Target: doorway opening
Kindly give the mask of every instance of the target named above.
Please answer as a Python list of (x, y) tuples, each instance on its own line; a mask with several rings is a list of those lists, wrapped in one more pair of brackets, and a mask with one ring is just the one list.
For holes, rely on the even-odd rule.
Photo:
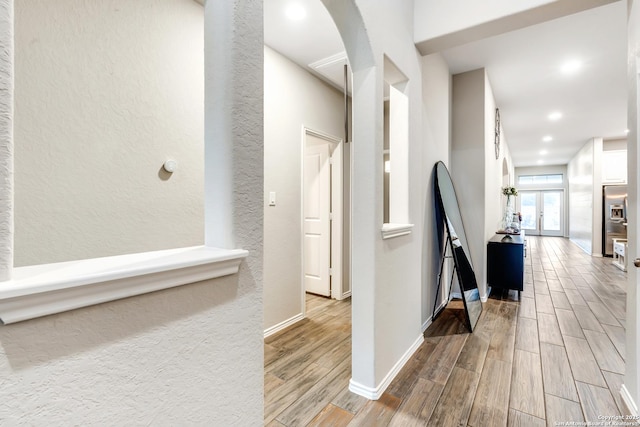
[(303, 217), (302, 249), (303, 283), (305, 292), (340, 300), (349, 296), (350, 292), (342, 288), (343, 213), (343, 140), (305, 127), (303, 138), (303, 207), (302, 211)]
[(541, 190), (537, 191), (521, 190), (519, 196), (519, 201), (518, 208), (522, 216), (522, 221), (521, 228), (529, 235), (552, 236), (564, 236), (563, 220), (564, 216), (564, 190)]

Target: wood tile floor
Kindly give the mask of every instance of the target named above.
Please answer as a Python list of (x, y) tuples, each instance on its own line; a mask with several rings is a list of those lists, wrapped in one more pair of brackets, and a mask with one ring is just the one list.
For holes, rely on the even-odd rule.
[(592, 258), (565, 238), (528, 237), (525, 286), (519, 301), (516, 291), (491, 296), (473, 334), (466, 333), (462, 321), (462, 311), (448, 307), (427, 330), (424, 342), (378, 401), (369, 401), (347, 391), (351, 368), (350, 301), (335, 301), (309, 295), (307, 301), (308, 318), (265, 341), (265, 426), (553, 426), (556, 421), (599, 421), (598, 416), (629, 414), (619, 394), (624, 370), (626, 274), (612, 266), (610, 258)]

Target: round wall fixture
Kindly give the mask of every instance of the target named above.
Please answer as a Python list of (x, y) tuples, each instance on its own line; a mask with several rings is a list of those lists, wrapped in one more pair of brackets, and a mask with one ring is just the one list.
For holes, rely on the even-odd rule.
[(176, 170), (177, 166), (177, 162), (174, 160), (167, 160), (163, 165), (164, 170), (169, 173), (173, 173)]

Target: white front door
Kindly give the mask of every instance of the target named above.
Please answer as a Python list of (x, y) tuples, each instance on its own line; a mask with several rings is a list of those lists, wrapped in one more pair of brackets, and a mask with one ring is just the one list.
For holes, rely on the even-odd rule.
[(330, 213), (331, 209), (331, 179), (330, 156), (330, 145), (327, 141), (307, 133), (306, 138), (303, 171), (304, 178), (303, 201), (304, 234), (303, 239), (303, 271), (305, 288), (306, 292), (327, 296), (331, 295), (330, 269), (331, 231)]
[(521, 228), (525, 231), (527, 235), (563, 236), (563, 208), (564, 192), (560, 190), (528, 191), (523, 190), (519, 192), (519, 210), (522, 216)]

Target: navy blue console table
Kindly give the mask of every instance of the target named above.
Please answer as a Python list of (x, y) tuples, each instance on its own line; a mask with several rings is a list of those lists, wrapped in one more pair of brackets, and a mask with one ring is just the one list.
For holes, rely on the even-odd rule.
[(501, 289), (523, 290), (525, 249), (526, 243), (523, 231), (520, 235), (514, 235), (496, 234), (489, 240), (487, 248), (487, 281), (489, 286)]

